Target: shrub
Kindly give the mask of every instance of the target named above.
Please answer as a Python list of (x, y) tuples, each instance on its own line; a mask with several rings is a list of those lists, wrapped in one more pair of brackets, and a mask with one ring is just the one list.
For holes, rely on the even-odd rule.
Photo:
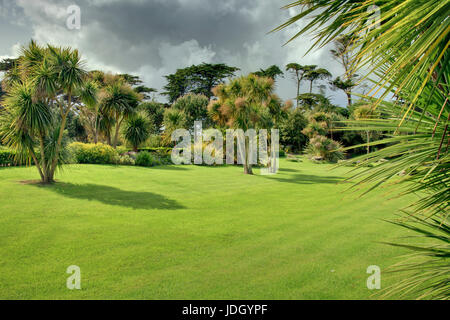
[(152, 153), (154, 153), (160, 155), (170, 155), (172, 151), (172, 148), (168, 147), (157, 147), (155, 148), (140, 148), (139, 151), (146, 151)]
[(133, 152), (135, 151), (131, 151), (124, 154), (125, 155), (126, 155), (133, 159), (134, 160), (136, 160), (136, 158), (138, 154), (139, 153)]
[(305, 152), (310, 156), (311, 159), (316, 160), (324, 160), (333, 162), (337, 162), (339, 160), (344, 158), (344, 154), (341, 149), (342, 147), (340, 143), (323, 136), (318, 135), (310, 139), (310, 142)]
[(0, 147), (0, 167), (7, 166), (12, 166), (16, 165), (14, 159), (15, 152), (8, 150), (10, 149)]
[(288, 117), (281, 122), (280, 131), (280, 142), (286, 146), (290, 146), (290, 148), (293, 152), (297, 152), (303, 150), (306, 145), (308, 141), (308, 137), (302, 131), (308, 126), (308, 121), (305, 117), (303, 113), (300, 109), (296, 109), (296, 110), (289, 112)]
[[(6, 147), (0, 146), (0, 167), (19, 166), (31, 165), (35, 165), (34, 161), (28, 162), (23, 156), (21, 157), (16, 157), (17, 153), (14, 151)], [(34, 150), (35, 153), (37, 158), (40, 159), (40, 151), (37, 149)]]
[(77, 163), (84, 164), (116, 164), (119, 160), (119, 156), (116, 150), (110, 146), (102, 144), (89, 144), (77, 143), (73, 143), (69, 145), (69, 149), (71, 152), (74, 159)]
[(160, 134), (152, 134), (149, 139), (147, 143), (147, 146), (151, 148), (157, 148), (162, 146), (162, 138)]
[(150, 153), (145, 151), (146, 152), (142, 152), (137, 155), (135, 163), (137, 166), (148, 167), (155, 165), (155, 163), (154, 159)]
[(119, 155), (123, 155), (127, 153), (130, 150), (125, 146), (118, 146), (116, 149), (116, 150)]
[(120, 156), (119, 160), (119, 164), (122, 165), (127, 165), (131, 166), (135, 165), (135, 160), (131, 157), (129, 155), (125, 154), (125, 155)]

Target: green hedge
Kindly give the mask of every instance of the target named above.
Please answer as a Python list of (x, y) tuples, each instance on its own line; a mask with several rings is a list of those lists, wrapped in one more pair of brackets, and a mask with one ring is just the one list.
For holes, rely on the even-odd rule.
[(172, 152), (172, 148), (168, 147), (158, 147), (156, 148), (141, 148), (137, 151), (141, 152), (146, 151), (151, 153), (166, 154), (170, 154)]
[(109, 145), (99, 144), (85, 144), (76, 142), (69, 145), (69, 149), (75, 162), (81, 164), (117, 164), (119, 161), (119, 155), (117, 151)]
[(0, 167), (17, 166), (26, 165), (23, 163), (18, 163), (14, 160), (15, 152), (5, 147), (1, 147), (0, 145)]
[(7, 166), (11, 166), (15, 165), (14, 162), (13, 157), (14, 159), (14, 153), (11, 151), (5, 148), (0, 148), (0, 166), (2, 167)]

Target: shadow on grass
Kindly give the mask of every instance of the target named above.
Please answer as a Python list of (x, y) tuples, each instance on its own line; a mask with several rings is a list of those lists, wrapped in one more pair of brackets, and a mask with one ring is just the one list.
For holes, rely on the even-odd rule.
[[(344, 178), (336, 176), (324, 176), (310, 175), (300, 174), (291, 175), (287, 176), (283, 175), (263, 176), (277, 181), (285, 183), (302, 184), (336, 184), (342, 182)], [(284, 170), (279, 170), (282, 171)]]
[(286, 168), (279, 168), (279, 171), (282, 172), (299, 172), (299, 170)]
[(38, 187), (47, 189), (69, 198), (93, 201), (98, 201), (110, 205), (126, 207), (136, 209), (149, 209), (176, 210), (182, 209), (186, 208), (176, 201), (167, 198), (161, 195), (149, 192), (128, 191), (108, 186), (89, 184), (78, 185), (69, 183), (58, 183), (53, 185), (37, 185)]
[(184, 166), (166, 165), (162, 165), (164, 166), (161, 166), (151, 167), (156, 170), (160, 170), (177, 171), (182, 171), (191, 170), (187, 167), (189, 166)]

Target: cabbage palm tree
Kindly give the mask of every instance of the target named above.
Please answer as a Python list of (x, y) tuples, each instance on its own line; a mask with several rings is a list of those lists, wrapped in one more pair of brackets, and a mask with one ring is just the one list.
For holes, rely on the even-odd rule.
[[(270, 78), (259, 77), (251, 73), (250, 75), (231, 80), (229, 84), (222, 84), (213, 89), (214, 95), (218, 97), (218, 101), (212, 101), (208, 108), (211, 118), (220, 124), (224, 124), (230, 128), (241, 129), (245, 132), (249, 129), (256, 129), (259, 125), (263, 123), (267, 124), (270, 116), (275, 122), (280, 113), (279, 103), (281, 104), (279, 98), (274, 95), (274, 80)], [(253, 174), (252, 169), (252, 164), (250, 163), (249, 146), (250, 142), (246, 137), (245, 142), (246, 155), (244, 161), (244, 174)]]
[(138, 147), (148, 139), (150, 135), (150, 125), (146, 119), (146, 118), (140, 115), (136, 115), (131, 117), (126, 121), (124, 130), (123, 135), (126, 141), (127, 141), (132, 145), (135, 152), (138, 152)]
[(99, 129), (98, 123), (99, 121), (99, 115), (98, 96), (99, 88), (97, 83), (92, 80), (88, 80), (85, 84), (81, 90), (80, 98), (84, 106), (82, 106), (79, 110), (83, 124), (91, 131), (95, 145), (98, 143)]
[(16, 161), (28, 163), (32, 160), (39, 172), (42, 182), (49, 183), (49, 176), (47, 159), (43, 157), (39, 160), (35, 150), (35, 145), (39, 142), (41, 155), (45, 154), (44, 138), (49, 131), (53, 121), (53, 117), (50, 107), (42, 101), (35, 101), (35, 88), (32, 83), (26, 81), (22, 83), (16, 82), (9, 88), (7, 96), (4, 102), (6, 111), (2, 118), (3, 120), (0, 134), (3, 142), (16, 152), (17, 156)]
[[(352, 176), (359, 185), (368, 183), (367, 192), (388, 181), (407, 182), (405, 193), (417, 193), (421, 198), (404, 209), (405, 215), (401, 221), (395, 222), (429, 240), (426, 245), (392, 244), (414, 251), (413, 256), (394, 267), (392, 271), (401, 271), (409, 274), (388, 292), (404, 295), (413, 295), (419, 299), (450, 299), (450, 269), (449, 265), (450, 247), (448, 206), (450, 201), (449, 146), (449, 132), (450, 110), (449, 99), (450, 59), (449, 47), (450, 21), (447, 16), (450, 11), (450, 2), (438, 0), (417, 1), (413, 0), (393, 0), (378, 2), (359, 0), (352, 1), (340, 0), (299, 0), (285, 7), (290, 8), (301, 6), (303, 10), (276, 30), (289, 26), (306, 17), (312, 17), (308, 24), (296, 34), (292, 40), (306, 33), (314, 33), (316, 41), (313, 47), (326, 45), (342, 35), (355, 35), (355, 54), (351, 62), (350, 75), (365, 69), (369, 71), (363, 76), (375, 84), (367, 97), (373, 108), (381, 109), (384, 119), (357, 122), (361, 130), (377, 130), (391, 133), (385, 138), (370, 144), (388, 146), (359, 158), (362, 167), (383, 159), (388, 159), (371, 168), (366, 168)], [(391, 93), (395, 97), (395, 101), (384, 101)], [(404, 174), (402, 179), (395, 179), (400, 171)]]
[(121, 77), (117, 77), (111, 80), (109, 84), (103, 89), (100, 100), (100, 104), (102, 112), (109, 115), (114, 119), (115, 125), (115, 132), (113, 140), (113, 147), (117, 148), (120, 130), (123, 121), (136, 113), (141, 97), (127, 84), (124, 81)]
[[(12, 69), (7, 73), (6, 82), (7, 93), (5, 103), (8, 115), (12, 121), (10, 126), (2, 128), (2, 138), (6, 144), (15, 149), (23, 156), (29, 160), (33, 159), (44, 183), (54, 183), (54, 177), (57, 166), (61, 163), (63, 152), (62, 148), (65, 129), (68, 115), (74, 107), (74, 102), (80, 98), (80, 92), (85, 80), (86, 73), (78, 51), (70, 48), (59, 48), (50, 46), (42, 47), (33, 41), (28, 46), (23, 48), (17, 63), (17, 67)], [(33, 146), (39, 146), (40, 151), (39, 166), (36, 162)]]

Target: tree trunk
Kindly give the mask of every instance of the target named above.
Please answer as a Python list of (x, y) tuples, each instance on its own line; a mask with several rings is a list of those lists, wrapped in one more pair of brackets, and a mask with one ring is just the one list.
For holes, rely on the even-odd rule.
[(313, 86), (313, 81), (310, 81), (310, 94), (312, 94)]
[(348, 103), (349, 108), (352, 104), (352, 96), (351, 92), (346, 91), (346, 92)]
[(40, 165), (38, 160), (33, 150), (31, 150), (31, 154), (34, 162), (37, 168), (41, 178), (41, 180), (44, 184), (45, 183), (45, 179), (46, 180)]
[(111, 146), (112, 146), (111, 135), (111, 128), (108, 128), (108, 132), (106, 133), (106, 137), (108, 145)]
[(245, 152), (246, 150), (244, 165), (244, 174), (247, 174), (252, 175), (253, 173), (252, 169), (252, 165), (249, 161), (250, 152), (249, 147), (250, 143), (248, 140), (248, 138), (245, 138)]
[(123, 120), (123, 118), (119, 122), (119, 117), (121, 116), (116, 116), (116, 124), (114, 140), (113, 146), (115, 150), (117, 148), (118, 140), (119, 133), (121, 124)]
[(45, 151), (44, 142), (44, 138), (42, 133), (40, 133), (39, 137), (40, 147), (42, 166), (43, 169), (42, 172), (43, 173), (42, 180), (43, 183), (49, 183), (49, 171), (48, 173), (49, 168), (48, 165), (47, 160), (45, 157)]
[(52, 162), (51, 168), (49, 173), (48, 176), (48, 183), (53, 183), (54, 181), (54, 176), (59, 159), (59, 155), (61, 147), (64, 132), (67, 118), (72, 106), (72, 99), (71, 90), (69, 90), (68, 95), (68, 103), (66, 112), (64, 112), (62, 105), (60, 108), (62, 118), (60, 130), (55, 150), (55, 156)]
[(300, 88), (301, 80), (298, 80), (297, 87), (297, 100), (296, 98), (297, 104), (297, 110), (299, 107), (299, 102)]
[(95, 121), (94, 126), (94, 144), (98, 144), (98, 114), (96, 113), (94, 121)]

